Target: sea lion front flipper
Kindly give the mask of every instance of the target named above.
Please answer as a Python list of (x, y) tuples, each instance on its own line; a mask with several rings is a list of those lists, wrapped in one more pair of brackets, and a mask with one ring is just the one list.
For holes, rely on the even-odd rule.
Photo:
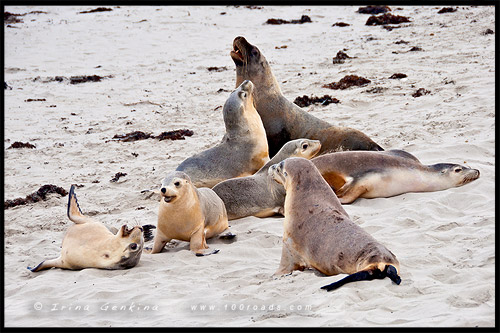
[(37, 272), (41, 270), (50, 268), (55, 267), (64, 268), (66, 267), (63, 267), (61, 257), (59, 257), (55, 259), (45, 260), (43, 261), (35, 267), (33, 268), (28, 266), (27, 269), (28, 269), (33, 272)]
[(154, 242), (153, 247), (151, 250), (152, 251), (145, 251), (145, 253), (153, 254), (158, 253), (160, 253), (165, 246), (167, 242), (169, 242), (171, 239), (164, 236), (162, 232), (159, 230), (158, 230), (154, 238)]
[(279, 266), (277, 270), (273, 275), (278, 276), (290, 274), (296, 269), (300, 266), (295, 262), (295, 257), (288, 247), (288, 245), (285, 241), (283, 242), (282, 253), (281, 258)]
[(208, 251), (204, 251), (209, 248), (208, 247), (206, 243), (205, 234), (205, 229), (206, 228), (200, 227), (193, 233), (190, 239), (190, 250), (194, 252), (197, 256), (203, 256), (217, 253), (220, 250)]
[(67, 217), (73, 222), (77, 224), (81, 224), (92, 221), (93, 220), (89, 218), (82, 213), (78, 203), (76, 195), (74, 191), (75, 187), (75, 185), (71, 185), (70, 191), (68, 197)]
[(352, 282), (365, 280), (382, 279), (388, 277), (395, 283), (399, 285), (401, 281), (400, 277), (397, 275), (397, 271), (395, 267), (391, 265), (387, 265), (383, 272), (378, 269), (371, 269), (358, 272), (351, 274), (344, 278), (338, 281), (322, 287), (320, 288), (326, 290), (331, 291), (336, 289), (347, 283)]

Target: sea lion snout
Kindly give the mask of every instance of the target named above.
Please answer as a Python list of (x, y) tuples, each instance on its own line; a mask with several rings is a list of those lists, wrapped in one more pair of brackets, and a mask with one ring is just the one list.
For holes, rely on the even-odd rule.
[(250, 93), (253, 91), (254, 85), (250, 80), (245, 80), (240, 86), (242, 91), (244, 91)]

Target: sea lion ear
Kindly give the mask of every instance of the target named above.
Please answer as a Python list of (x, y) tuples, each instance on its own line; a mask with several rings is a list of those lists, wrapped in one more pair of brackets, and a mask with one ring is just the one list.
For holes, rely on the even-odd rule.
[(127, 229), (127, 225), (123, 224), (125, 225), (122, 225), (120, 229), (117, 233), (116, 236), (120, 238), (125, 237), (127, 237), (130, 233)]

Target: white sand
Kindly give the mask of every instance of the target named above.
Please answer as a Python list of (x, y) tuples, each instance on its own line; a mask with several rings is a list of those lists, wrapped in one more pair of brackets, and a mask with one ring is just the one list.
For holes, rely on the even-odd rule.
[[(238, 239), (231, 244), (210, 240), (209, 247), (221, 249), (217, 255), (195, 258), (185, 242), (175, 242), (167, 252), (143, 256), (137, 267), (123, 271), (88, 269), (77, 271), (54, 269), (33, 274), (25, 267), (59, 255), (63, 233), (71, 223), (66, 216), (67, 197), (51, 194), (49, 200), (5, 210), (5, 326), (467, 326), (495, 326), (495, 142), (494, 138), (495, 34), (481, 35), (495, 26), (495, 7), (459, 7), (455, 13), (436, 14), (441, 7), (392, 7), (394, 14), (409, 16), (412, 22), (392, 31), (364, 24), (370, 15), (356, 13), (357, 7), (265, 7), (261, 9), (226, 7), (114, 7), (110, 12), (77, 14), (97, 6), (69, 7), (7, 6), (5, 10), (16, 14), (39, 10), (48, 14), (28, 14), (13, 28), (5, 27), (5, 81), (14, 89), (5, 91), (4, 177), (5, 200), (28, 195), (47, 183), (69, 189), (71, 183), (85, 185), (76, 190), (82, 211), (111, 225), (156, 223), (157, 200), (138, 191), (158, 185), (164, 175), (188, 157), (219, 142), (224, 132), (221, 108), (235, 84), (234, 65), (229, 55), (233, 39), (240, 34), (259, 47), (270, 63), (286, 97), (293, 101), (297, 96), (330, 94), (342, 103), (306, 108), (313, 114), (334, 124), (360, 129), (386, 149), (397, 148), (411, 152), (426, 164), (445, 162), (464, 164), (480, 170), (482, 176), (474, 183), (440, 192), (406, 194), (391, 198), (360, 200), (345, 207), (352, 219), (395, 253), (401, 264), (402, 283), (398, 287), (388, 279), (354, 283), (329, 293), (318, 288), (344, 276), (327, 277), (311, 270), (273, 279), (281, 256), (282, 218), (246, 218), (229, 222)], [(117, 134), (139, 130), (155, 134), (186, 127), (196, 133), (183, 141), (146, 140), (126, 143), (107, 141)], [(367, 86), (338, 91), (320, 87), (350, 74), (360, 75), (373, 81)], [(78, 84), (32, 81), (36, 77), (93, 75), (114, 76), (99, 82)], [(314, 23), (275, 26), (263, 24), (269, 18), (298, 19), (305, 13)], [(332, 57), (341, 49), (353, 58), (333, 66)], [(16, 141), (33, 143), (37, 149), (5, 149)], [(419, 87), (432, 91), (427, 96), (411, 97)], [(408, 79), (388, 80), (393, 73), (406, 73)], [(128, 173), (115, 184), (109, 181), (118, 172)], [(218, 73), (206, 70), (212, 66), (228, 68)], [(334, 22), (349, 22), (349, 27), (331, 27)], [(385, 88), (381, 93), (366, 92), (375, 87)], [(46, 98), (46, 102), (24, 102), (28, 99)], [(424, 51), (406, 52), (415, 45)], [(394, 44), (403, 39), (410, 44)]]

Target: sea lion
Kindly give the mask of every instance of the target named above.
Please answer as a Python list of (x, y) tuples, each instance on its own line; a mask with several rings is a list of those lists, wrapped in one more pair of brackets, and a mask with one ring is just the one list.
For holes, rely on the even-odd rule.
[(240, 84), (238, 88), (232, 92), (223, 107), (223, 114), (226, 132), (220, 143), (216, 146), (188, 158), (177, 167), (176, 171), (182, 171), (189, 175), (195, 187), (212, 187), (223, 180), (251, 175), (260, 169), (269, 159), (267, 141), (263, 124), (253, 104), (253, 96), (254, 84), (247, 80)]
[(280, 275), (290, 273), (294, 270), (310, 267), (314, 268), (326, 275), (334, 275), (344, 273), (349, 275), (343, 279), (332, 284), (321, 287), (329, 291), (335, 289), (348, 282), (388, 277), (398, 285), (402, 279), (398, 276), (399, 268), (399, 263), (394, 254), (351, 220), (334, 193), (312, 162), (304, 158), (292, 157), (270, 167), (269, 172), (275, 181), (283, 185), (286, 191), (284, 207), (285, 212), (282, 254), (279, 268), (274, 275)]
[(285, 195), (285, 191), (283, 187), (272, 180), (268, 173), (268, 168), (272, 165), (277, 163), (289, 157), (302, 157), (310, 159), (317, 154), (321, 147), (319, 140), (297, 139), (286, 143), (274, 157), (252, 176), (238, 178), (226, 180), (213, 187), (213, 189), (224, 202), (228, 215), (228, 219), (231, 220), (248, 216), (265, 217), (271, 216), (278, 213), (282, 214)]
[(322, 175), (335, 192), (341, 203), (346, 204), (353, 203), (358, 197), (367, 198), (389, 197), (409, 192), (426, 192), (443, 190), (464, 185), (478, 178), (480, 174), (478, 170), (457, 164), (441, 163), (430, 165), (423, 165), (414, 155), (402, 150), (391, 150), (383, 152), (355, 151), (337, 152), (316, 157), (311, 160)]
[(175, 239), (190, 242), (190, 250), (199, 256), (217, 253), (218, 249), (208, 253), (204, 250), (209, 249), (206, 243), (206, 239), (218, 235), (228, 228), (228, 222), (226, 210), (223, 202), (213, 190), (209, 188), (196, 188), (186, 173), (178, 171), (172, 171), (163, 179), (160, 191), (161, 197), (158, 214), (157, 229), (152, 250), (145, 252), (153, 254), (161, 252), (168, 241)]
[(230, 55), (236, 66), (236, 87), (245, 80), (251, 80), (255, 86), (254, 96), (255, 106), (263, 122), (267, 136), (270, 157), (276, 154), (286, 142), (293, 139), (304, 138), (320, 140), (322, 147), (318, 155), (334, 151), (351, 150), (370, 150), (381, 151), (385, 150), (359, 130), (346, 127), (335, 126), (308, 113), (284, 97), (277, 81), (266, 59), (257, 47), (247, 42), (244, 37), (239, 36), (234, 39)]
[(130, 230), (123, 224), (115, 235), (110, 229), (100, 222), (90, 217), (83, 215), (80, 209), (74, 189), (76, 186), (72, 185), (69, 193), (67, 213), (68, 218), (76, 224), (69, 227), (63, 239), (61, 254), (58, 258), (44, 261), (34, 268), (28, 267), (32, 272), (37, 272), (41, 270), (53, 267), (75, 270), (87, 268), (116, 269), (124, 269), (136, 266), (140, 259), (143, 248), (143, 227), (139, 226), (135, 226)]

